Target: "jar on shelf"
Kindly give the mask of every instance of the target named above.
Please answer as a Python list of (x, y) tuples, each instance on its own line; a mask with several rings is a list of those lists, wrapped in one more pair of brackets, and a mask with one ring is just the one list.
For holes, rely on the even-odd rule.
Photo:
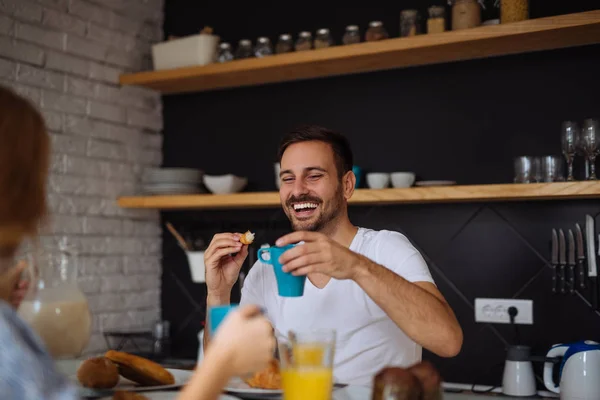
[(481, 25), (481, 7), (480, 0), (449, 0), (452, 5), (452, 30), (466, 29), (476, 27)]
[(257, 43), (254, 49), (254, 56), (258, 58), (265, 57), (273, 54), (273, 51), (271, 45), (270, 39), (267, 37), (260, 37), (257, 39)]
[(281, 54), (285, 53), (292, 52), (294, 47), (291, 35), (289, 34), (281, 34), (278, 39), (278, 41), (276, 45), (275, 51), (277, 54)]
[(295, 50), (298, 51), (302, 51), (311, 50), (313, 45), (312, 40), (312, 36), (311, 32), (307, 31), (304, 31), (300, 32), (295, 44)]
[(529, 0), (500, 0), (500, 20), (501, 24), (521, 21), (529, 19)]
[(400, 36), (405, 37), (414, 36), (420, 33), (420, 17), (418, 11), (413, 9), (403, 10), (400, 17)]
[(359, 27), (356, 25), (348, 25), (345, 30), (345, 32), (343, 36), (342, 41), (344, 45), (359, 43), (361, 42)]
[(240, 59), (251, 58), (253, 55), (252, 47), (252, 43), (250, 40), (246, 39), (241, 39), (238, 43), (238, 45), (235, 54), (235, 59)]
[(429, 16), (427, 22), (427, 33), (440, 33), (446, 31), (445, 8), (442, 6), (431, 6), (428, 10), (428, 14)]
[(217, 61), (220, 63), (231, 61), (235, 58), (232, 52), (230, 43), (225, 42), (221, 42), (219, 46), (217, 58)]
[(365, 41), (374, 41), (383, 40), (389, 38), (389, 35), (385, 29), (381, 21), (371, 21), (367, 30), (365, 34)]
[(316, 49), (325, 48), (329, 47), (333, 45), (333, 40), (330, 33), (329, 29), (325, 28), (322, 28), (317, 31), (314, 42), (314, 48)]

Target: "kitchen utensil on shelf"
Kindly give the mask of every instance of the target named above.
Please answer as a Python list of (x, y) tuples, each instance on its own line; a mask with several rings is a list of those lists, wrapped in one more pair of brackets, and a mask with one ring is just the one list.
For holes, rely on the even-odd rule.
[(577, 254), (577, 274), (579, 282), (579, 288), (583, 290), (586, 287), (585, 282), (586, 278), (585, 265), (584, 267), (585, 260), (583, 240), (583, 234), (579, 222), (576, 225), (576, 232)]
[(538, 182), (541, 174), (541, 161), (538, 157), (528, 156), (520, 156), (514, 159), (514, 183), (531, 183)]
[(580, 137), (581, 143), (581, 147), (585, 156), (589, 163), (590, 173), (588, 179), (591, 180), (596, 180), (595, 161), (597, 156), (600, 152), (600, 133), (597, 120), (593, 119), (586, 119), (583, 124)]
[(575, 256), (575, 241), (573, 231), (569, 228), (568, 235), (568, 254), (567, 258), (568, 270), (568, 288), (570, 294), (574, 294), (575, 290), (575, 269), (576, 265)]
[(217, 194), (229, 194), (239, 192), (243, 190), (247, 184), (248, 180), (246, 177), (242, 177), (236, 176), (232, 174), (227, 174), (223, 175), (204, 175), (204, 184), (212, 193)]
[(369, 188), (374, 189), (380, 189), (387, 188), (390, 183), (390, 173), (366, 173), (366, 180)]
[(170, 222), (166, 223), (167, 228), (176, 239), (178, 242), (181, 248), (185, 251), (189, 251), (190, 247), (181, 235), (178, 233)]
[(559, 369), (559, 385), (556, 385), (553, 380), (553, 372), (554, 364), (550, 362), (546, 362), (544, 366), (544, 383), (547, 389), (555, 393), (560, 393), (560, 400), (595, 400), (600, 399), (600, 359), (600, 345), (592, 341), (583, 341), (567, 344), (560, 344), (553, 346), (547, 354), (546, 358), (555, 357), (562, 357)]
[(566, 257), (566, 245), (565, 236), (563, 230), (559, 228), (559, 264), (558, 279), (559, 291), (562, 295), (566, 293), (565, 282)]
[(598, 298), (597, 275), (597, 271), (595, 247), (595, 223), (594, 218), (590, 215), (586, 215), (586, 242), (587, 252), (588, 270), (591, 298), (591, 303), (594, 310), (598, 310)]
[(280, 164), (281, 163), (277, 162), (274, 164), (275, 181), (276, 187), (279, 191), (281, 185), (280, 170)]
[(557, 182), (565, 180), (564, 175), (564, 170), (562, 160), (562, 158), (558, 156), (549, 155), (541, 158), (541, 168), (542, 172), (541, 177), (541, 181), (546, 182)]
[(561, 134), (561, 138), (562, 152), (568, 165), (567, 181), (573, 181), (573, 163), (576, 153), (578, 144), (579, 136), (579, 128), (577, 123), (572, 121), (564, 121), (562, 124)]
[(556, 229), (552, 229), (552, 235), (551, 256), (552, 278), (552, 285), (551, 287), (552, 293), (557, 293), (557, 271), (559, 263), (558, 256), (558, 237)]
[(503, 373), (502, 388), (503, 394), (511, 396), (532, 396), (536, 394), (536, 388), (535, 377), (531, 360), (531, 350), (529, 346), (517, 345), (509, 347)]
[(414, 183), (416, 175), (412, 172), (395, 172), (391, 174), (391, 180), (393, 188), (406, 188), (411, 187)]
[(356, 178), (355, 187), (355, 188), (359, 188), (361, 187), (362, 179), (363, 172), (361, 167), (357, 165), (353, 165), (352, 170)]

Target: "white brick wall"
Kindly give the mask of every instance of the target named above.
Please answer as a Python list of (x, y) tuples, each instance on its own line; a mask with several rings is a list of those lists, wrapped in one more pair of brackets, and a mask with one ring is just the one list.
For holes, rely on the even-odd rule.
[(0, 0), (0, 83), (11, 87), (30, 99), (41, 109), (51, 134), (53, 151), (48, 194), (51, 218), (41, 237), (43, 243), (56, 243), (61, 240), (74, 245), (80, 250), (79, 283), (88, 297), (94, 316), (94, 331), (86, 354), (105, 351), (106, 346), (102, 333), (102, 329), (149, 328), (160, 315), (161, 231), (157, 212), (152, 210), (125, 210), (118, 207), (115, 201), (118, 195), (135, 193), (144, 167), (160, 165), (162, 140), (162, 107), (160, 95), (147, 89), (119, 86), (118, 79), (121, 73), (139, 70), (147, 61), (152, 43), (162, 40), (163, 0)]

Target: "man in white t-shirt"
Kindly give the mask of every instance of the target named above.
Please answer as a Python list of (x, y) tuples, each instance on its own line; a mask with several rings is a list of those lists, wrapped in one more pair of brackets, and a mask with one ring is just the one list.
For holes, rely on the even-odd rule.
[[(279, 297), (272, 266), (258, 262), (253, 265), (243, 286), (241, 302), (258, 304), (264, 308), (279, 338), (285, 338), (290, 330), (305, 331), (320, 329), (335, 329), (337, 334), (334, 364), (334, 375), (337, 382), (352, 384), (371, 384), (373, 377), (381, 368), (390, 365), (407, 367), (421, 360), (422, 346), (443, 358), (455, 356), (462, 346), (462, 331), (450, 307), (435, 285), (424, 259), (405, 236), (396, 232), (383, 230), (379, 231), (354, 226), (348, 218), (348, 202), (354, 191), (356, 177), (352, 171), (353, 159), (348, 141), (340, 134), (315, 125), (294, 130), (284, 137), (279, 148), (280, 170), (280, 197), (282, 206), (292, 225), (293, 232), (277, 239), (276, 246), (304, 242), (285, 252), (280, 259), (285, 271), (307, 276), (304, 296), (296, 298)], [(207, 307), (229, 303), (231, 290), (248, 253), (247, 245), (240, 243), (240, 233), (221, 233), (215, 235), (205, 253), (207, 292)], [(205, 334), (204, 345), (209, 340)]]

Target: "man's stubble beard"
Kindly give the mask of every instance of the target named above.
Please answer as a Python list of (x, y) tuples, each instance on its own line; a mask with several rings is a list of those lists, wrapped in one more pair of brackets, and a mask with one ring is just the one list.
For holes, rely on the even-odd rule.
[(329, 208), (329, 210), (323, 210), (316, 221), (309, 226), (304, 228), (301, 226), (302, 222), (296, 224), (292, 216), (287, 215), (294, 231), (303, 230), (307, 231), (320, 232), (327, 228), (327, 226), (339, 216), (342, 211), (344, 197), (341, 183), (339, 184), (332, 203)]

